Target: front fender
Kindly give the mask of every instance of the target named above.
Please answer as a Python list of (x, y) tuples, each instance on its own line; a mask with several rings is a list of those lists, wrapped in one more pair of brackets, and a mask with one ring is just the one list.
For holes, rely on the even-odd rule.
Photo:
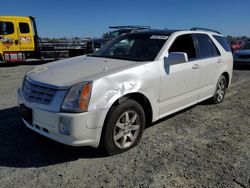
[(160, 83), (160, 76), (158, 67), (155, 61), (154, 63), (145, 64), (141, 66), (136, 67), (117, 73), (104, 77), (94, 81), (91, 98), (89, 106), (89, 110), (102, 109), (109, 109), (114, 103), (116, 101), (126, 95), (132, 93), (140, 93), (147, 97), (152, 107), (153, 115), (153, 119), (157, 117), (158, 111), (158, 102)]

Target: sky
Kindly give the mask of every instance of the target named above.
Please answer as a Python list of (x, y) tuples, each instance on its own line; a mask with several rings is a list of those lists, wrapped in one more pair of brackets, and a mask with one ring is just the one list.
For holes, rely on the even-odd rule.
[(0, 15), (35, 16), (39, 37), (46, 37), (56, 38), (65, 37), (100, 37), (105, 32), (109, 31), (108, 27), (116, 25), (147, 25), (155, 29), (161, 29), (165, 28), (172, 29), (189, 29), (193, 27), (203, 27), (217, 30), (225, 35), (242, 36), (246, 36), (250, 37), (250, 0), (161, 0), (122, 0), (59, 0), (9, 0), (7, 1), (1, 0)]

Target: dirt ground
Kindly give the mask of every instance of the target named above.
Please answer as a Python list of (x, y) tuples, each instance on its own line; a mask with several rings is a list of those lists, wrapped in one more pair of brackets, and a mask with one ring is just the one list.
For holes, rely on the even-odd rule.
[(205, 102), (194, 106), (155, 123), (146, 129), (139, 145), (126, 153), (110, 157), (105, 156), (100, 150), (87, 147), (70, 147), (57, 143), (35, 133), (26, 128), (19, 118), (16, 103), (16, 90), (19, 86), (25, 73), (33, 67), (34, 65), (18, 65), (7, 67), (0, 66), (0, 187), (99, 187), (227, 187), (250, 188), (250, 70), (246, 67), (234, 71), (232, 86), (227, 91), (225, 101), (218, 105), (211, 105)]

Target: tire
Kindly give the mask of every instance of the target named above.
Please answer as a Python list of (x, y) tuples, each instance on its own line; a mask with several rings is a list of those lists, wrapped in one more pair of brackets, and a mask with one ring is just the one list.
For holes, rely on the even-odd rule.
[(128, 150), (132, 148), (138, 144), (142, 136), (145, 125), (145, 114), (143, 109), (139, 103), (133, 100), (129, 99), (124, 101), (120, 104), (116, 106), (111, 107), (110, 111), (108, 113), (104, 124), (104, 128), (102, 136), (102, 143), (101, 143), (108, 155), (114, 155)]
[(218, 104), (222, 102), (223, 102), (225, 96), (227, 85), (227, 81), (224, 75), (221, 75), (217, 83), (216, 88), (214, 95), (211, 99), (211, 102), (214, 104)]

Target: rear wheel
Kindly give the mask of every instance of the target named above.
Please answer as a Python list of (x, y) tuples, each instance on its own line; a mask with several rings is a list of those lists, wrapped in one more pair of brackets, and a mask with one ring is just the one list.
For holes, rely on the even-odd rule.
[(142, 136), (145, 124), (145, 115), (143, 110), (140, 104), (133, 100), (129, 99), (124, 101), (120, 104), (116, 106), (111, 107), (106, 119), (104, 127), (103, 137), (102, 141), (105, 149), (109, 155), (112, 155), (123, 152), (133, 147), (138, 144)]
[(226, 91), (227, 85), (227, 81), (224, 75), (221, 75), (221, 76), (218, 81), (217, 84), (215, 93), (212, 99), (212, 102), (215, 104), (221, 103), (224, 99)]

